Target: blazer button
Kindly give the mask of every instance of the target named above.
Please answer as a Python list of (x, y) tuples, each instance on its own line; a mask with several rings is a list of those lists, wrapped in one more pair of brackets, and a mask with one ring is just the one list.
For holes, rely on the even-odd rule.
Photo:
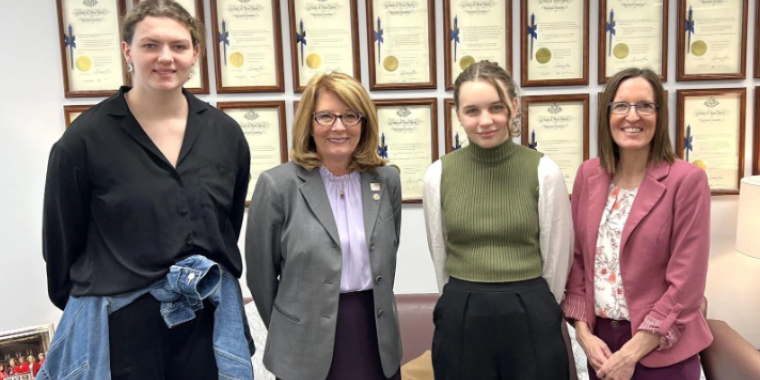
[(374, 245), (375, 244), (371, 243), (369, 248), (371, 252), (374, 248)]
[(383, 309), (379, 309), (377, 312), (377, 317), (381, 317), (384, 311)]
[(381, 276), (377, 276), (375, 280), (375, 281), (376, 284), (380, 284), (381, 280), (382, 282), (382, 278)]

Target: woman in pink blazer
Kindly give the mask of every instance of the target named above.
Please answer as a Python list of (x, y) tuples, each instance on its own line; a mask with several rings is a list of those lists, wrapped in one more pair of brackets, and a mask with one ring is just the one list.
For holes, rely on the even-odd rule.
[(705, 319), (698, 309), (704, 294), (709, 253), (710, 191), (705, 170), (676, 158), (669, 140), (667, 103), (658, 76), (651, 70), (632, 69), (622, 71), (610, 79), (601, 98), (598, 122), (598, 157), (584, 162), (578, 171), (573, 187), (572, 214), (575, 233), (574, 258), (562, 307), (565, 316), (574, 323), (579, 342), (587, 354), (590, 378), (608, 380), (699, 379), (700, 371), (698, 353), (711, 343), (712, 337)]

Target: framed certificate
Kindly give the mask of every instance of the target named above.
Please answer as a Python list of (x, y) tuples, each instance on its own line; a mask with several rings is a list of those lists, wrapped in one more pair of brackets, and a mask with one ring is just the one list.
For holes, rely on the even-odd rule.
[(752, 154), (753, 160), (753, 175), (760, 175), (760, 112), (756, 111), (760, 109), (760, 87), (755, 87), (755, 116), (754, 137), (754, 141)]
[(65, 126), (67, 128), (72, 124), (74, 120), (84, 112), (90, 109), (94, 105), (71, 105), (67, 106), (63, 106), (64, 110)]
[(436, 89), (436, 67), (434, 0), (416, 0), (402, 1), (368, 0), (366, 5), (367, 25), (367, 39), (371, 90), (412, 89)]
[(246, 198), (246, 205), (250, 204), (256, 182), (260, 173), (288, 161), (287, 140), (287, 133), (285, 125), (285, 101), (263, 101), (261, 102), (223, 102), (217, 103), (217, 108), (237, 121), (244, 133), (250, 149), (251, 158), (250, 181)]
[(64, 86), (64, 94), (65, 98), (84, 97), (99, 97), (113, 95), (127, 80), (126, 71), (121, 51), (120, 18), (126, 11), (125, 0), (56, 0), (59, 28), (59, 38)]
[(588, 85), (589, 44), (588, 39), (589, 0), (565, 0), (559, 1), (521, 0), (521, 86)]
[[(190, 92), (194, 94), (209, 94), (208, 63), (205, 50), (201, 52), (201, 53), (198, 59), (198, 64), (194, 70), (193, 75), (185, 84), (183, 87)], [(173, 0), (189, 12), (191, 16), (199, 20), (200, 22), (205, 24), (205, 16), (202, 0)], [(135, 5), (145, 0), (133, 0), (133, 4)]]
[(446, 90), (453, 90), (456, 79), (460, 73), (473, 63), (484, 60), (494, 62), (511, 73), (512, 69), (512, 30), (511, 26), (512, 14), (512, 1), (482, 1), (460, 0), (444, 0), (444, 44), (445, 78)]
[(748, 5), (747, 0), (728, 0), (714, 1), (692, 0), (679, 0), (678, 7), (678, 48), (677, 81), (741, 79), (745, 79), (747, 32), (747, 19)]
[(523, 110), (521, 144), (543, 153), (554, 161), (562, 171), (569, 192), (571, 194), (575, 177), (580, 166), (589, 156), (589, 95), (585, 94), (572, 95), (522, 96), (522, 106)]
[(361, 76), (359, 58), (357, 0), (288, 0), (290, 24), (290, 40), (294, 87), (294, 92), (302, 92), (309, 81), (315, 74), (323, 72), (341, 72), (351, 75), (359, 81)]
[(754, 53), (755, 51), (754, 62), (755, 60), (754, 66), (755, 70), (754, 75), (755, 78), (760, 78), (760, 33), (758, 33), (758, 26), (760, 26), (760, 7), (757, 7), (756, 11), (757, 15), (756, 14), (755, 33), (754, 37), (755, 41), (755, 48)]
[(236, 0), (211, 0), (212, 28), (216, 73), (217, 93), (266, 92), (284, 92), (284, 83), (279, 0), (249, 0), (244, 2)]
[(420, 203), (422, 199), (423, 181), (426, 170), (438, 157), (437, 124), (437, 98), (420, 98), (413, 99), (374, 100), (377, 110), (380, 136), (380, 142), (378, 149), (380, 156), (388, 160), (391, 166), (397, 167), (400, 171), (402, 186), (403, 203)]
[(449, 153), (469, 145), (467, 134), (459, 121), (456, 112), (456, 107), (453, 99), (445, 99), (444, 102), (445, 130), (445, 154)]
[(678, 123), (676, 133), (676, 146), (677, 154), (686, 161), (703, 168), (707, 173), (709, 182), (713, 195), (738, 194), (740, 181), (743, 175), (745, 127), (745, 110), (746, 88), (725, 88), (723, 89), (695, 90), (678, 90)]
[(667, 40), (668, 20), (668, 0), (649, 0), (637, 2), (633, 2), (626, 0), (601, 0), (599, 8), (599, 32), (599, 47), (598, 56), (599, 64), (598, 75), (600, 84), (606, 83), (609, 78), (618, 72), (630, 67), (647, 68), (658, 74), (662, 82), (667, 82)]

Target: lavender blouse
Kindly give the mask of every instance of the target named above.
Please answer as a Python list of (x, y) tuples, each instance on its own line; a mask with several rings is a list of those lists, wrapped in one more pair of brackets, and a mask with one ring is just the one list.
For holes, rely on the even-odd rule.
[(366, 290), (373, 287), (369, 255), (364, 226), (360, 174), (357, 170), (342, 176), (335, 176), (326, 168), (322, 165), (320, 172), (336, 223), (340, 240), (343, 261), (340, 289), (342, 293)]

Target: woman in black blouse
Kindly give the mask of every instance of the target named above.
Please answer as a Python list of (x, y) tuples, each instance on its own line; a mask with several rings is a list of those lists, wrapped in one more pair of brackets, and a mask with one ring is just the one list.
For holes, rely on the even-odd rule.
[[(64, 309), (70, 297), (116, 295), (145, 288), (164, 277), (174, 263), (193, 255), (202, 255), (220, 265), (238, 279), (241, 275), (242, 263), (237, 244), (243, 216), (250, 169), (250, 154), (244, 135), (235, 121), (183, 89), (204, 46), (202, 24), (174, 1), (151, 1), (141, 2), (124, 18), (122, 28), (124, 58), (134, 87), (122, 87), (117, 93), (78, 117), (53, 147), (50, 156), (45, 193), (43, 225), (44, 257), (47, 263), (49, 297), (57, 307)], [(211, 341), (213, 326), (213, 306), (196, 311), (196, 318), (170, 330), (163, 324), (159, 312), (160, 303), (148, 294), (109, 316), (109, 328), (112, 372), (130, 372), (134, 379), (162, 379), (167, 372), (178, 378), (217, 378)]]

